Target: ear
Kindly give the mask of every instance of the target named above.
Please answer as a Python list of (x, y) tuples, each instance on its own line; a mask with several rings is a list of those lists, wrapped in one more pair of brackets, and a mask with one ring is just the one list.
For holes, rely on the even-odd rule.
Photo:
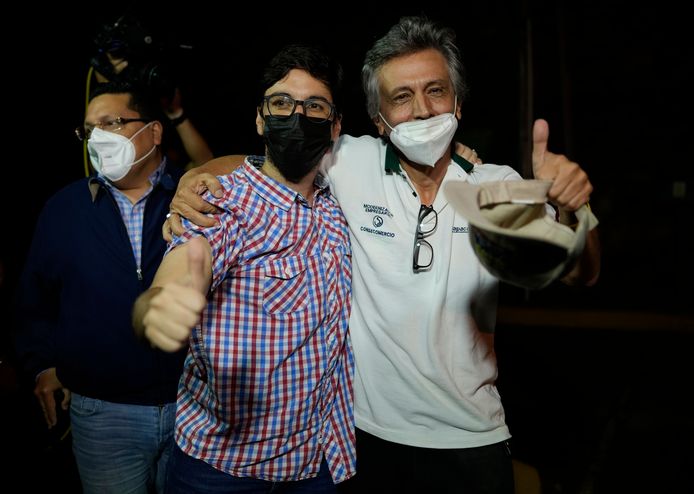
[(372, 119), (372, 120), (376, 127), (380, 136), (385, 136), (386, 134), (386, 127), (381, 117), (377, 116)]
[(341, 125), (342, 115), (338, 115), (334, 120), (332, 124), (332, 142), (336, 142), (339, 137), (341, 130)]
[(461, 109), (461, 104), (459, 101), (456, 106), (455, 113), (455, 115), (458, 120), (460, 120), (462, 116)]
[(261, 109), (259, 106), (256, 110), (256, 128), (258, 135), (263, 136), (264, 134), (264, 121), (261, 115)]
[(151, 130), (154, 144), (158, 146), (162, 144), (163, 129), (163, 125), (158, 121), (153, 121), (151, 126)]

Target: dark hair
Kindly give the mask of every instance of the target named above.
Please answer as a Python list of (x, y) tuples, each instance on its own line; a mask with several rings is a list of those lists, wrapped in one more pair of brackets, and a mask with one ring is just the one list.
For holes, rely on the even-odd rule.
[(423, 16), (402, 17), (383, 37), (376, 41), (366, 54), (362, 70), (362, 81), (367, 101), (367, 110), (370, 117), (375, 119), (380, 109), (380, 98), (378, 76), (381, 67), (394, 58), (414, 53), (428, 49), (438, 50), (445, 58), (448, 66), (448, 72), (456, 92), (458, 103), (463, 101), (467, 91), (459, 49), (456, 45), (456, 34), (451, 28), (443, 27)]
[(281, 49), (270, 61), (266, 66), (261, 79), (259, 100), (261, 100), (266, 90), (285, 77), (293, 69), (303, 69), (313, 77), (324, 83), (330, 91), (333, 99), (333, 103), (340, 114), (342, 95), (343, 70), (340, 64), (316, 46), (305, 44), (290, 44)]
[(91, 94), (89, 100), (90, 102), (98, 96), (106, 94), (129, 94), (130, 96), (127, 106), (130, 109), (139, 113), (141, 117), (150, 120), (156, 120), (164, 123), (166, 120), (163, 116), (160, 104), (152, 97), (152, 93), (147, 89), (126, 81), (109, 81), (109, 82), (97, 85)]

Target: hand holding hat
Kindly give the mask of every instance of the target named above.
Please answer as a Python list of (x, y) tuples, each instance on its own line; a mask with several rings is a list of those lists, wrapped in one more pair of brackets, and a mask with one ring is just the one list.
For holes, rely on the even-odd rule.
[(450, 181), (443, 188), (449, 202), (469, 223), (469, 238), (476, 256), (489, 272), (501, 280), (523, 288), (540, 289), (567, 273), (583, 250), (588, 231), (597, 225), (597, 219), (585, 206), (576, 211), (577, 224), (574, 229), (557, 222), (546, 206), (552, 182), (541, 180), (510, 180), (487, 182), (476, 185), (466, 182)]
[[(537, 120), (534, 126), (533, 171), (537, 180), (515, 180), (483, 183), (476, 185), (464, 182), (449, 182), (444, 188), (448, 200), (459, 213), (469, 221), (471, 244), (479, 260), (491, 274), (506, 282), (529, 289), (543, 288), (569, 271), (584, 249), (588, 232), (598, 224), (597, 220), (590, 210), (585, 206), (592, 190), (587, 174), (575, 163), (562, 156), (547, 151), (548, 127), (546, 120)], [(571, 212), (575, 217), (575, 224), (570, 227), (557, 222), (547, 206), (548, 201), (560, 208), (560, 213)]]
[(555, 154), (547, 150), (549, 131), (548, 123), (544, 119), (539, 119), (534, 122), (533, 133), (533, 149), (532, 156), (533, 174), (536, 179), (554, 181), (548, 193), (548, 200), (561, 210), (574, 211), (588, 202), (593, 189), (586, 173), (578, 164), (569, 160), (566, 156)]

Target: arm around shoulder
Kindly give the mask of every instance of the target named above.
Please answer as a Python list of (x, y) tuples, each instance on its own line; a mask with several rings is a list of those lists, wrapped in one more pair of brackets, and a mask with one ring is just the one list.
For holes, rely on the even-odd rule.
[(205, 200), (200, 195), (207, 190), (216, 197), (222, 197), (223, 189), (217, 177), (219, 175), (226, 175), (232, 172), (243, 163), (245, 156), (241, 155), (230, 155), (214, 159), (199, 167), (194, 168), (188, 171), (181, 177), (175, 194), (170, 206), (170, 212), (175, 214), (167, 219), (164, 225), (164, 238), (168, 241), (171, 237), (168, 233), (169, 228), (174, 234), (181, 235), (184, 231), (180, 221), (175, 215), (179, 215), (188, 219), (199, 226), (210, 227), (216, 223), (214, 219), (205, 215), (219, 213), (218, 208)]

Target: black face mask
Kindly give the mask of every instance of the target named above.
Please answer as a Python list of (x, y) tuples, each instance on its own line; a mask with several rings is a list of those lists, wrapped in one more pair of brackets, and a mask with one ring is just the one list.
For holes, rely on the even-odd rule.
[(332, 121), (317, 123), (312, 121), (303, 114), (295, 112), (290, 118), (280, 118), (269, 115), (264, 116), (264, 138), (269, 156), (274, 164), (286, 180), (293, 183), (297, 183), (315, 167), (331, 144)]

